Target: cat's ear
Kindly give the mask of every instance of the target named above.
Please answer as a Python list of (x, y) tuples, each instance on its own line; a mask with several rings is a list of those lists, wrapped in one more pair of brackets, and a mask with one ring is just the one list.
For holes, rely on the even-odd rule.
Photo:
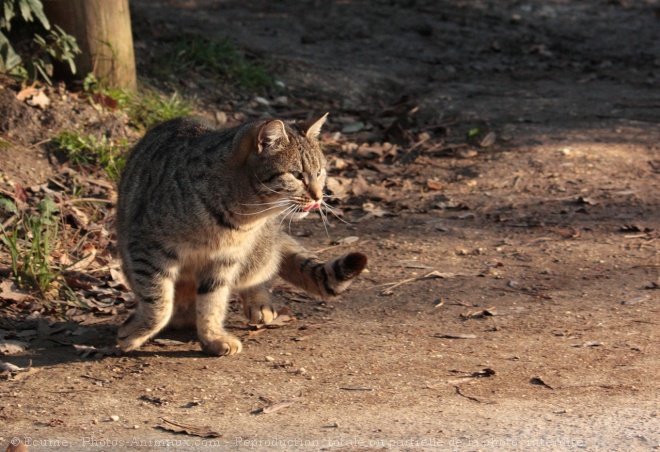
[(310, 121), (307, 126), (305, 132), (306, 137), (311, 140), (314, 139), (318, 139), (320, 134), (321, 128), (327, 119), (328, 113), (327, 113), (315, 121)]
[(289, 139), (283, 122), (279, 120), (272, 120), (262, 125), (259, 131), (257, 142), (257, 149), (260, 154), (266, 150), (275, 152), (277, 144), (289, 144)]

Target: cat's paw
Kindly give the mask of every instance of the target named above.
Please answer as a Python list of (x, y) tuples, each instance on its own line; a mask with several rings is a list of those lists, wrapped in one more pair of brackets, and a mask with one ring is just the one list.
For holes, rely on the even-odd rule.
[(217, 356), (230, 356), (242, 352), (242, 344), (240, 340), (234, 336), (230, 335), (226, 335), (206, 342), (202, 342), (202, 351), (208, 355)]
[(118, 330), (117, 341), (117, 345), (123, 352), (127, 352), (138, 349), (142, 345), (152, 336), (156, 333), (155, 331), (146, 327), (144, 323), (140, 321), (140, 319), (134, 315), (131, 315)]
[(248, 319), (250, 324), (257, 325), (270, 324), (278, 315), (278, 313), (270, 303), (264, 304), (252, 303), (254, 304), (245, 304), (244, 309), (245, 314)]

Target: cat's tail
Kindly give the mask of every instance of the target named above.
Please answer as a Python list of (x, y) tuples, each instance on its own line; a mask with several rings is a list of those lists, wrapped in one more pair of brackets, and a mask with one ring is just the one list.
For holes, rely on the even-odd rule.
[(288, 282), (302, 288), (309, 293), (324, 298), (334, 297), (345, 291), (352, 282), (363, 270), (367, 264), (367, 258), (364, 254), (356, 252), (350, 253), (326, 262), (319, 259), (299, 244), (291, 237), (287, 236), (282, 251), (282, 259), (278, 275)]

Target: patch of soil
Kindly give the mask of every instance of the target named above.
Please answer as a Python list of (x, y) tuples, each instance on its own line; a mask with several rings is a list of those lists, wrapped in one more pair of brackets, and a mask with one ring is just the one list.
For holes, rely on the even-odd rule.
[[(232, 100), (216, 107), (231, 120), (265, 116), (303, 118), (311, 111), (332, 111), (325, 135), (335, 196), (345, 190), (345, 198), (333, 201), (350, 225), (335, 221), (327, 234), (318, 218), (289, 226), (304, 244), (328, 257), (353, 248), (370, 256), (368, 271), (341, 299), (316, 301), (276, 286), (276, 303), (286, 304), (298, 320), (279, 328), (251, 332), (235, 305), (228, 326), (245, 341), (243, 354), (219, 359), (202, 356), (193, 332), (167, 332), (158, 337), (180, 342), (153, 342), (127, 356), (81, 357), (70, 344), (109, 347), (125, 310), (121, 303), (118, 316), (98, 313), (56, 332), (36, 316), (3, 322), (7, 337), (32, 337), (32, 350), (3, 359), (32, 371), (13, 373), (3, 384), (3, 445), (15, 436), (35, 442), (34, 450), (65, 450), (64, 440), (79, 450), (118, 447), (158, 450), (157, 440), (170, 441), (180, 450), (224, 448), (339, 450), (362, 447), (405, 450), (653, 450), (660, 447), (657, 371), (660, 353), (658, 337), (660, 190), (660, 137), (657, 87), (660, 82), (657, 1), (552, 1), (541, 4), (509, 1), (449, 2), (329, 2), (133, 1), (137, 47), (143, 69), (158, 41), (186, 31), (226, 38), (273, 61), (286, 88), (263, 99)], [(221, 433), (219, 438), (205, 438), (162, 431), (163, 419)], [(222, 94), (176, 80), (185, 91), (215, 98)], [(349, 235), (360, 239), (349, 245), (329, 245)], [(286, 106), (274, 99), (286, 95)]]

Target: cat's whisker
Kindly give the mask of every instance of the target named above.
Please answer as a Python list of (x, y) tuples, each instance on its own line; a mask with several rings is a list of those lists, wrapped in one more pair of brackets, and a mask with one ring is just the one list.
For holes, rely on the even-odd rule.
[(329, 232), (327, 226), (328, 221), (326, 216), (323, 210), (323, 202), (319, 208), (319, 211), (322, 221), (326, 234), (326, 235), (329, 239)]
[(240, 203), (240, 205), (245, 206), (259, 206), (272, 205), (290, 201), (289, 199), (281, 199), (279, 200), (270, 202), (260, 203)]
[(351, 225), (352, 224), (348, 222), (340, 217), (333, 208), (332, 208), (324, 201), (322, 201), (322, 205), (339, 220), (347, 225)]
[(273, 193), (280, 194), (284, 194), (271, 188), (266, 186), (258, 177), (255, 173), (253, 173), (258, 182), (267, 190)]
[(247, 216), (256, 215), (273, 209), (286, 207), (290, 202), (291, 201), (285, 200), (287, 201), (281, 203), (277, 205), (272, 206), (257, 212), (249, 213), (245, 213), (235, 212), (239, 215)]
[(297, 207), (297, 205), (293, 205), (285, 210), (279, 215), (283, 215), (282, 219), (278, 227), (279, 228), (281, 227), (284, 221), (289, 214), (294, 212)]
[(298, 205), (296, 205), (296, 208), (291, 215), (289, 221), (288, 229), (289, 235), (291, 232), (291, 224), (294, 217), (301, 209), (302, 208)]

